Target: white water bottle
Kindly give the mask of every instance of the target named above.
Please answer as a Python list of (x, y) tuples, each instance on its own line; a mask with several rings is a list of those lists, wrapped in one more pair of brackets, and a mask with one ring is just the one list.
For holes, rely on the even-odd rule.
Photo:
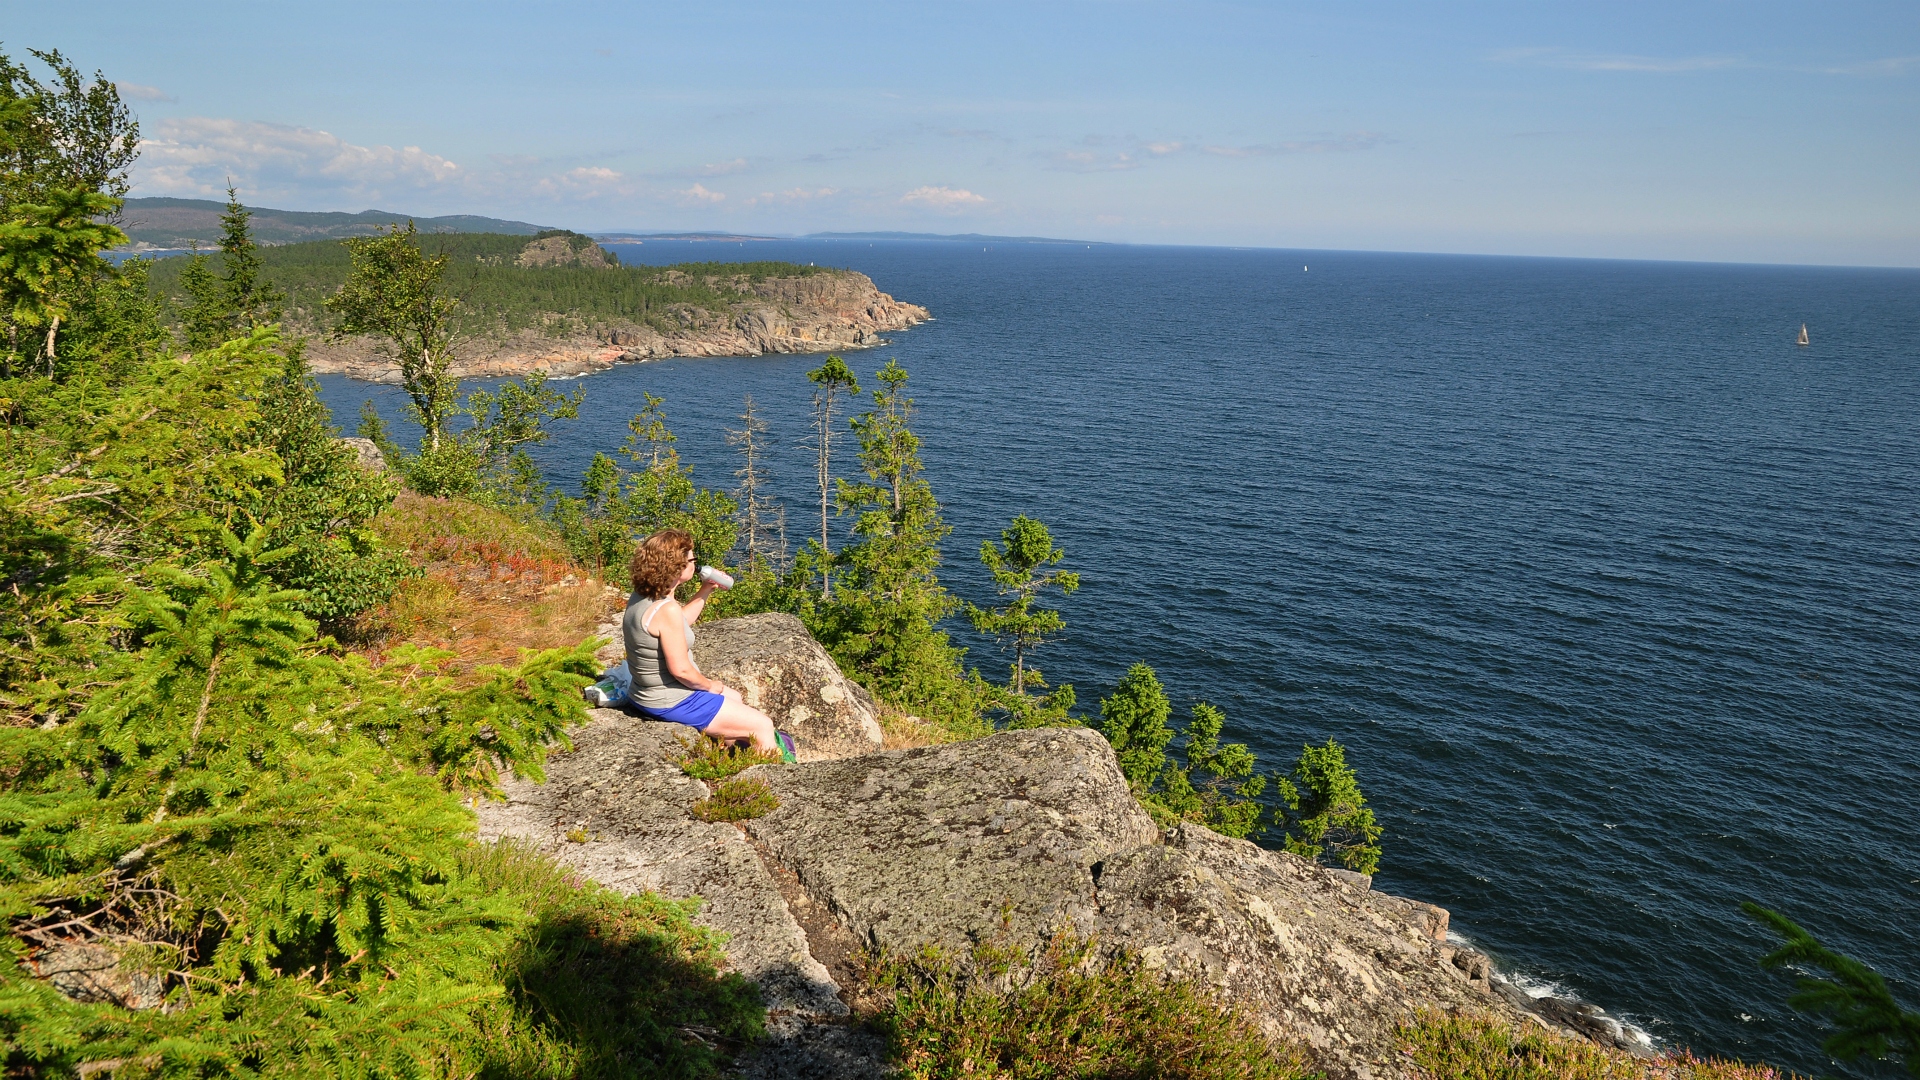
[(712, 566), (702, 566), (698, 573), (699, 579), (703, 582), (714, 584), (722, 589), (731, 589), (735, 583), (733, 578), (729, 575)]

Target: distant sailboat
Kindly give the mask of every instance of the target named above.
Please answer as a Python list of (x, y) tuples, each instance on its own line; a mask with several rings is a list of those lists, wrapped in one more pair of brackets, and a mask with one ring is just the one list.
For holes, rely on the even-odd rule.
[(1804, 347), (1811, 345), (1807, 326), (1803, 323), (1798, 336), (1796, 345)]

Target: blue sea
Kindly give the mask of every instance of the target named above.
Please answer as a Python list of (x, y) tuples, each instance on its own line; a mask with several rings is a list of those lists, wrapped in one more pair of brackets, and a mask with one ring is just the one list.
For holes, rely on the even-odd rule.
[[(1072, 683), (1088, 711), (1135, 659), (1152, 663), (1182, 712), (1196, 698), (1225, 707), (1230, 734), (1281, 768), (1309, 741), (1340, 740), (1387, 832), (1377, 887), (1449, 907), (1457, 930), (1523, 983), (1574, 993), (1638, 1024), (1666, 1045), (1851, 1076), (1819, 1052), (1820, 1025), (1785, 1008), (1792, 980), (1756, 967), (1775, 940), (1737, 910), (1748, 898), (1779, 910), (1888, 977), (1910, 1008), (1920, 1002), (1920, 272), (1327, 252), (938, 242), (799, 241), (617, 245), (627, 262), (774, 258), (856, 268), (936, 319), (848, 360), (864, 377), (893, 356), (910, 371), (928, 476), (953, 527), (942, 576), (955, 592), (985, 604), (992, 586), (973, 553), (1018, 513), (1046, 521), (1085, 585), (1061, 605), (1069, 630), (1037, 658), (1050, 681)], [(661, 395), (684, 456), (707, 485), (731, 485), (736, 462), (722, 439), (749, 393), (774, 426), (778, 480), (794, 542), (819, 528), (804, 437), (812, 356), (654, 361), (585, 377), (586, 406), (537, 456), (552, 481), (573, 487), (593, 451), (618, 448), (644, 391)], [(398, 421), (398, 391), (327, 377), (323, 391), (345, 428), (369, 396)], [(955, 623), (972, 663), (998, 678), (1008, 659)]]

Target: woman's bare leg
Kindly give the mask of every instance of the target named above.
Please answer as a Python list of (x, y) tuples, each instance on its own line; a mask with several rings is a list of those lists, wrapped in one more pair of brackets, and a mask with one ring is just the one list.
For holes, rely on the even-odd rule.
[(729, 686), (725, 691), (723, 705), (712, 721), (704, 729), (705, 734), (724, 742), (750, 740), (757, 750), (778, 753), (779, 747), (775, 739), (773, 722), (761, 711), (745, 703), (736, 690)]

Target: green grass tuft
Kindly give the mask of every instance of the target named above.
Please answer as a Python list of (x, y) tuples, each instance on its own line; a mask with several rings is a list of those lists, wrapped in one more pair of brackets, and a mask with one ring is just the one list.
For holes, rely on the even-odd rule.
[[(931, 948), (909, 961), (883, 958), (868, 964), (867, 979), (886, 1002), (875, 1019), (888, 1038), (901, 1080), (959, 1077), (1031, 1080), (1059, 1077), (1176, 1080), (1298, 1080), (1314, 1073), (1300, 1049), (1270, 1042), (1249, 1017), (1222, 1003), (1200, 984), (1154, 974), (1126, 953), (1093, 961), (1094, 944), (1062, 934), (1028, 967), (1012, 962), (1002, 949), (975, 953), (988, 978), (971, 977), (948, 957)], [(1016, 989), (1001, 991), (991, 974), (1011, 974)]]
[(708, 781), (728, 779), (756, 765), (782, 763), (783, 759), (779, 753), (758, 750), (750, 746), (730, 746), (714, 739), (696, 735), (694, 742), (680, 741), (684, 751), (679, 764), (685, 775)]
[(1414, 1075), (1429, 1080), (1797, 1080), (1794, 1075), (1768, 1067), (1715, 1058), (1699, 1058), (1686, 1051), (1649, 1059), (1603, 1048), (1592, 1043), (1533, 1028), (1516, 1032), (1503, 1021), (1484, 1015), (1438, 1012), (1429, 1010), (1400, 1027), (1401, 1052), (1408, 1058)]
[(483, 1077), (548, 1078), (599, 1076), (678, 1078), (711, 1076), (763, 1031), (763, 1012), (755, 988), (738, 975), (715, 970), (724, 960), (718, 936), (690, 921), (697, 902), (670, 901), (651, 894), (625, 896), (586, 881), (530, 848), (503, 842), (472, 847), (462, 860), (464, 874), (511, 897), (533, 921), (502, 960), (498, 975), (505, 994), (479, 1007), (472, 1029), (477, 1045), (457, 1048), (450, 1073)]
[(721, 781), (713, 788), (713, 795), (694, 804), (689, 811), (695, 818), (710, 822), (732, 822), (761, 817), (778, 807), (779, 802), (764, 782), (757, 779), (734, 778)]

